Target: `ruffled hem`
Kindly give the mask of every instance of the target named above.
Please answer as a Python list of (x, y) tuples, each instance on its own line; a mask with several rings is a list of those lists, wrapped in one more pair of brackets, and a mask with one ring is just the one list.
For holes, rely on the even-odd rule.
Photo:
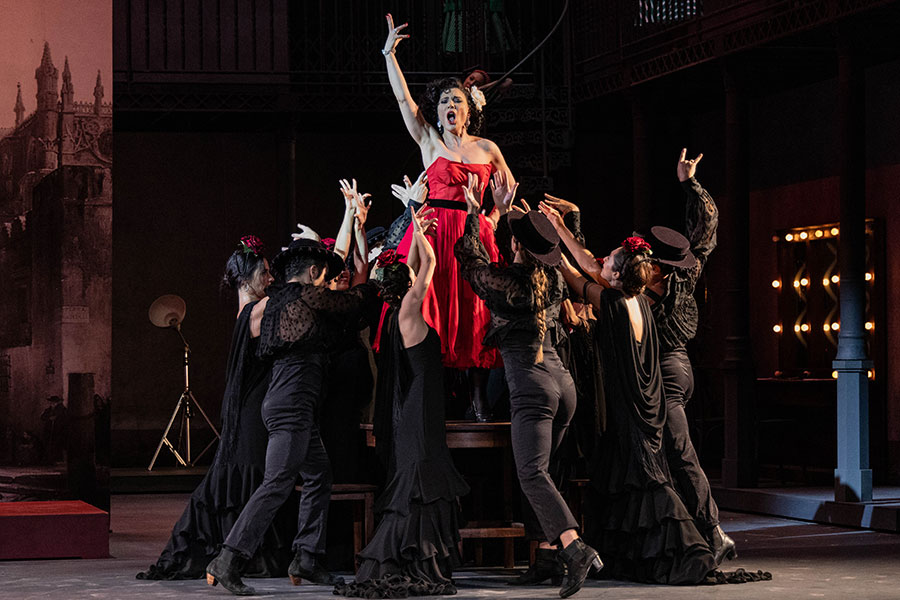
[[(218, 553), (225, 538), (230, 531), (247, 501), (263, 480), (264, 472), (255, 466), (230, 464), (219, 467), (214, 465), (193, 493), (183, 513), (174, 526), (169, 540), (156, 563), (146, 571), (137, 574), (136, 579), (168, 580), (204, 578), (207, 565)], [(266, 532), (258, 551), (247, 564), (244, 575), (248, 577), (281, 577), (286, 575), (288, 566), (293, 557), (292, 544), (296, 528), (296, 499), (287, 502), (278, 512), (272, 524)]]
[(386, 513), (369, 543), (359, 554), (360, 565), (356, 575), (357, 583), (382, 579), (391, 575), (407, 576), (418, 583), (451, 584), (452, 568), (461, 564), (458, 551), (459, 535), (459, 516), (457, 501), (438, 500), (428, 504), (411, 503), (409, 515), (403, 516), (396, 513)]
[(347, 597), (370, 598), (406, 598), (410, 596), (454, 595), (458, 592), (452, 582), (444, 583), (435, 583), (401, 575), (393, 575), (375, 580), (370, 580), (359, 583), (340, 584), (335, 586), (333, 594)]
[(413, 504), (426, 505), (440, 500), (455, 502), (456, 498), (466, 495), (471, 490), (447, 456), (447, 460), (435, 459), (425, 459), (409, 465), (400, 466), (394, 476), (376, 502), (374, 509), (379, 514), (391, 512), (404, 516), (409, 513)]
[(646, 490), (631, 488), (624, 493), (605, 497), (598, 504), (597, 514), (589, 521), (594, 523), (585, 533), (586, 541), (597, 550), (606, 565), (602, 575), (616, 578), (648, 583), (671, 584), (702, 584), (710, 574), (716, 570), (715, 560), (708, 545), (678, 496), (670, 485), (658, 485)]

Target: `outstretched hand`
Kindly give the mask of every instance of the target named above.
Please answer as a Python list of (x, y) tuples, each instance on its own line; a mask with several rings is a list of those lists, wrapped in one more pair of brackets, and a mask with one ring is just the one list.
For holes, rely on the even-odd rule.
[(426, 171), (423, 171), (414, 183), (410, 181), (409, 177), (404, 175), (403, 179), (404, 185), (394, 184), (391, 185), (393, 195), (403, 203), (404, 207), (408, 206), (410, 201), (422, 204), (425, 200), (428, 191), (427, 184), (427, 176)]
[(510, 210), (512, 210), (523, 214), (531, 211), (531, 209), (527, 202), (523, 198), (521, 201), (522, 206), (518, 206), (514, 204), (510, 205)]
[(403, 24), (395, 27), (392, 15), (389, 12), (386, 16), (386, 18), (388, 29), (388, 35), (384, 47), (383, 52), (385, 55), (393, 53), (400, 40), (405, 39), (410, 37), (409, 34), (401, 34), (400, 31), (407, 27), (408, 23)]
[[(480, 182), (480, 178), (475, 174), (469, 172), (468, 177), (468, 183), (462, 186), (464, 194), (468, 207), (468, 214), (479, 214), (481, 207), (480, 198), (486, 184)], [(478, 195), (476, 196), (476, 191)]]
[(545, 200), (540, 202), (538, 208), (548, 219), (554, 227), (554, 228), (558, 230), (565, 226), (563, 216), (551, 203)]
[(545, 192), (542, 204), (545, 204), (559, 212), (559, 214), (563, 217), (570, 212), (577, 212), (581, 209), (575, 204), (562, 198), (555, 197)]
[(701, 152), (695, 159), (686, 160), (686, 148), (683, 148), (678, 161), (676, 170), (679, 181), (683, 182), (695, 176), (697, 165), (704, 156)]
[(428, 205), (422, 205), (417, 211), (415, 210), (411, 211), (413, 229), (414, 233), (427, 233), (437, 222), (437, 217), (433, 217), (434, 209), (427, 206)]
[(515, 195), (519, 184), (517, 181), (510, 187), (509, 180), (504, 171), (498, 171), (491, 177), (490, 184), (494, 203), (500, 216), (508, 212), (514, 201)]
[(352, 178), (352, 184), (345, 179), (341, 179), (340, 183), (345, 202), (349, 202), (348, 209), (351, 205), (355, 213), (355, 218), (357, 227), (363, 227), (366, 221), (368, 212), (372, 204), (371, 199), (367, 204), (365, 201), (372, 196), (368, 193), (360, 194), (357, 189), (357, 181)]

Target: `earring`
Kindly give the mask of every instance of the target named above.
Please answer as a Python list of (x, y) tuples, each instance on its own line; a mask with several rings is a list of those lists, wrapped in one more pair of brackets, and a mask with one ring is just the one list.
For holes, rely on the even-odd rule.
[(439, 133), (441, 133), (443, 132), (443, 128), (442, 124), (438, 118), (437, 125), (438, 126), (436, 126)]

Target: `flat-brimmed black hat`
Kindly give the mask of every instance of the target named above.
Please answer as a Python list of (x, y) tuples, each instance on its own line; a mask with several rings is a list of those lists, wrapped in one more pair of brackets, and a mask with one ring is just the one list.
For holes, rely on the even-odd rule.
[(532, 210), (525, 213), (514, 211), (508, 212), (508, 220), (512, 233), (520, 244), (524, 246), (535, 259), (549, 266), (557, 266), (561, 261), (561, 251), (559, 247), (560, 237), (547, 217), (539, 211)]
[(648, 234), (642, 236), (650, 245), (652, 249), (652, 259), (660, 263), (676, 267), (693, 267), (696, 263), (696, 259), (690, 249), (690, 242), (684, 235), (670, 228), (662, 226), (652, 226)]
[(292, 258), (296, 256), (310, 256), (320, 258), (327, 264), (325, 279), (329, 280), (339, 275), (344, 270), (344, 261), (338, 254), (328, 249), (321, 241), (307, 238), (300, 238), (292, 241), (287, 248), (283, 250), (273, 258), (272, 264), (274, 271), (284, 274), (284, 269)]
[(377, 226), (366, 232), (367, 242), (369, 245), (373, 245), (376, 243), (382, 241), (386, 237), (387, 231), (384, 227)]

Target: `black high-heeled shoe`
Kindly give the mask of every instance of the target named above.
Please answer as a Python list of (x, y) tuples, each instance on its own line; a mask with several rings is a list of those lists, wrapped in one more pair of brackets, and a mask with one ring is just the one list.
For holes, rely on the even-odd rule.
[(596, 551), (578, 538), (561, 550), (559, 555), (566, 568), (566, 574), (559, 592), (560, 598), (567, 598), (580, 590), (587, 576), (592, 570), (597, 571), (602, 569), (603, 565)]
[(321, 566), (315, 556), (302, 550), (298, 550), (288, 569), (288, 574), (292, 584), (296, 586), (301, 585), (302, 580), (319, 585), (341, 585), (345, 583), (343, 578), (334, 575)]
[(708, 531), (708, 538), (711, 550), (714, 556), (716, 567), (720, 566), (726, 559), (730, 560), (737, 558), (736, 545), (733, 539), (724, 532), (720, 526), (717, 526)]
[(559, 559), (559, 549), (537, 548), (535, 552), (535, 562), (523, 573), (513, 580), (506, 582), (510, 585), (519, 586), (538, 585), (550, 579), (552, 585), (560, 586), (565, 573), (565, 569)]
[(208, 565), (206, 571), (206, 577), (208, 585), (214, 586), (221, 583), (223, 587), (234, 595), (243, 596), (255, 595), (255, 590), (243, 583), (240, 576), (246, 562), (243, 557), (224, 545), (219, 554)]

